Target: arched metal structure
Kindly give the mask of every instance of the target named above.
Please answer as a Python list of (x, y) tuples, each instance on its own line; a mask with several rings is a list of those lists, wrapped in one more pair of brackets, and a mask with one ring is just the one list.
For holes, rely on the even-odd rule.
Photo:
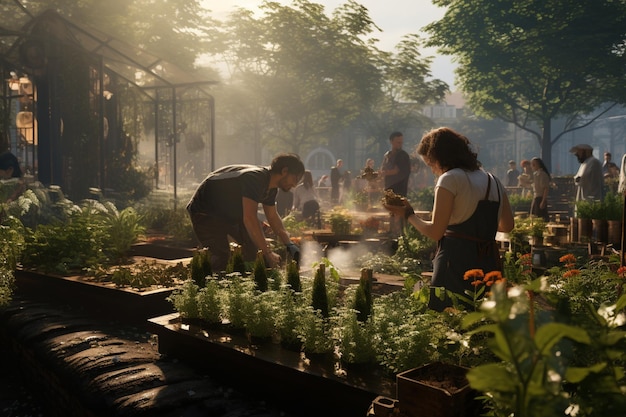
[(155, 188), (172, 190), (176, 200), (179, 184), (195, 184), (205, 172), (214, 169), (214, 149), (215, 119), (214, 100), (208, 89), (215, 81), (200, 79), (155, 55), (126, 43), (96, 29), (83, 26), (52, 11), (47, 11), (38, 16), (32, 16), (16, 0), (12, 3), (2, 3), (1, 8), (15, 7), (14, 20), (0, 24), (0, 65), (5, 80), (2, 98), (3, 110), (0, 124), (5, 146), (18, 153), (27, 171), (45, 185), (58, 184), (71, 196), (78, 198), (85, 196), (93, 186), (112, 194), (124, 180), (117, 171), (126, 161), (129, 149), (141, 148), (139, 163), (153, 174)]

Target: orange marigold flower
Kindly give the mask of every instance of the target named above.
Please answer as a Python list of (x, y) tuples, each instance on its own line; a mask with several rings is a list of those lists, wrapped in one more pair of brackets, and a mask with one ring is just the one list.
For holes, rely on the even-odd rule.
[(569, 263), (564, 266), (568, 269), (574, 269), (576, 265), (575, 263)]
[(481, 279), (485, 276), (483, 270), (479, 269), (472, 269), (467, 271), (466, 271), (464, 275), (464, 280), (468, 280), (473, 278), (476, 279)]
[(563, 275), (564, 278), (570, 278), (574, 276), (576, 276), (580, 274), (580, 270), (576, 269), (572, 269), (570, 270), (565, 272)]
[(626, 266), (622, 266), (617, 269), (617, 274), (622, 278), (626, 278)]
[(523, 266), (528, 266), (532, 265), (532, 258), (530, 254), (526, 255), (522, 255), (519, 259), (520, 264)]
[(488, 287), (492, 286), (496, 281), (489, 281), (485, 282), (485, 285)]
[(569, 264), (574, 263), (576, 262), (576, 258), (572, 253), (561, 256), (559, 259), (560, 262), (563, 263)]
[(502, 278), (501, 272), (499, 271), (491, 271), (485, 275), (484, 279), (483, 279), (485, 282), (494, 281)]
[(483, 281), (481, 280), (476, 280), (471, 283), (474, 287), (477, 287), (483, 283)]

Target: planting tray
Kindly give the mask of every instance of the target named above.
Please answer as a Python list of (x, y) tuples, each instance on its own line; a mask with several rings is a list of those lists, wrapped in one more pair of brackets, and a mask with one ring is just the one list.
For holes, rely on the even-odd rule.
[(148, 318), (173, 312), (175, 307), (166, 299), (174, 291), (175, 287), (141, 291), (125, 288), (118, 288), (111, 282), (91, 282), (80, 276), (61, 276), (41, 273), (33, 271), (17, 270), (15, 274), (16, 284), (16, 296), (22, 296), (39, 301), (70, 305), (83, 311), (93, 317), (108, 320), (117, 320), (129, 323), (145, 325)]
[(306, 357), (304, 353), (287, 350), (277, 343), (267, 342), (257, 345), (250, 343), (244, 334), (228, 333), (222, 329), (208, 329), (192, 324), (183, 324), (178, 312), (149, 319), (148, 330), (158, 335), (159, 353), (170, 355), (224, 378), (237, 387), (283, 402), (286, 408), (304, 411), (309, 415), (365, 416), (373, 400), (380, 395), (389, 395), (395, 392), (395, 381), (376, 365), (369, 365), (363, 368), (343, 368), (332, 354), (312, 357)]
[(468, 368), (439, 362), (434, 362), (423, 366), (402, 372), (397, 375), (397, 397), (399, 410), (408, 417), (467, 417), (480, 415), (479, 404), (475, 399), (477, 393), (470, 388), (466, 375)]

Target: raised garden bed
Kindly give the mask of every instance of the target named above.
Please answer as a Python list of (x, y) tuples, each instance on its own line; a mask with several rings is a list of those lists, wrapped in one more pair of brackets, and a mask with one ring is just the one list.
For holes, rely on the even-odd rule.
[(168, 288), (149, 289), (141, 291), (130, 288), (120, 288), (109, 282), (95, 282), (84, 276), (65, 276), (46, 274), (34, 271), (18, 270), (15, 272), (16, 286), (16, 296), (21, 296), (34, 300), (64, 304), (80, 309), (91, 316), (108, 320), (120, 320), (126, 322), (144, 325), (148, 318), (173, 312), (174, 308), (167, 298), (176, 287)]
[(228, 379), (238, 387), (283, 402), (286, 408), (306, 411), (306, 415), (364, 416), (374, 399), (381, 395), (389, 396), (395, 393), (395, 378), (386, 374), (376, 365), (344, 368), (333, 355), (307, 357), (304, 353), (289, 350), (269, 341), (258, 345), (251, 343), (244, 334), (228, 333), (225, 328), (216, 329), (204, 328), (196, 324), (184, 324), (177, 313), (152, 318), (148, 322), (148, 330), (158, 336), (159, 353), (177, 357), (196, 366)]

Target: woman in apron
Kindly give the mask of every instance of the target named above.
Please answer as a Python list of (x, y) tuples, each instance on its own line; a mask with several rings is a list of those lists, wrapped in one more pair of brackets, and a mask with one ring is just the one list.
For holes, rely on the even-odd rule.
[[(433, 270), (429, 308), (440, 312), (453, 305), (452, 299), (445, 293), (447, 291), (467, 297), (465, 290), (473, 291), (471, 282), (463, 279), (466, 271), (473, 269), (482, 269), (484, 273), (502, 270), (498, 248), (494, 237), (498, 231), (508, 233), (514, 228), (513, 216), (507, 195), (501, 183), (497, 178), (481, 169), (476, 153), (472, 151), (470, 141), (464, 136), (449, 128), (444, 127), (432, 130), (424, 135), (417, 147), (416, 151), (437, 178), (431, 221), (424, 220), (415, 215), (408, 201), (402, 207), (384, 205), (394, 216), (402, 216), (421, 233), (438, 242), (438, 249), (433, 262)], [(445, 291), (436, 291), (443, 287)]]

